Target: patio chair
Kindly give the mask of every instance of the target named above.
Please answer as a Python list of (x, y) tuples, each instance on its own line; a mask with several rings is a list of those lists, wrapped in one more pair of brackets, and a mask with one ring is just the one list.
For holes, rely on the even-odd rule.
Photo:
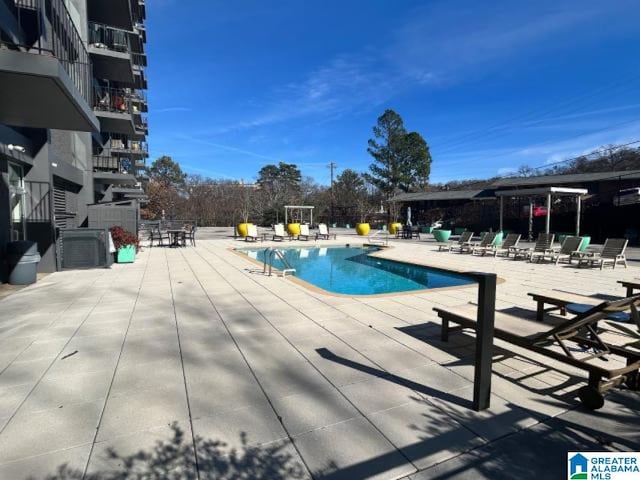
[(154, 242), (157, 242), (157, 245), (160, 246), (170, 245), (171, 241), (169, 233), (165, 230), (163, 231), (160, 227), (156, 227), (151, 229), (150, 240), (150, 246), (152, 247)]
[(562, 260), (568, 260), (569, 264), (571, 264), (573, 258), (577, 258), (578, 251), (582, 242), (582, 237), (576, 236), (569, 236), (564, 239), (560, 248), (553, 248), (546, 252), (532, 252), (529, 261), (532, 262), (536, 257), (539, 261), (548, 258), (557, 265)]
[[(593, 326), (599, 321), (615, 313), (637, 308), (640, 304), (640, 295), (633, 297), (603, 302), (568, 320), (552, 318), (550, 323), (540, 322), (523, 317), (496, 311), (494, 337), (535, 353), (588, 372), (588, 385), (580, 388), (577, 393), (585, 407), (596, 410), (604, 405), (604, 393), (609, 389), (624, 382), (631, 389), (640, 390), (640, 351), (604, 343)], [(434, 308), (442, 322), (441, 336), (443, 341), (448, 341), (451, 322), (460, 326), (453, 329), (470, 328), (475, 330), (477, 323), (477, 306), (463, 306), (450, 309)], [(607, 362), (613, 357), (623, 358), (623, 362)], [(585, 330), (589, 333), (589, 338), (582, 335)]]
[(447, 251), (451, 251), (455, 248), (458, 249), (462, 248), (462, 246), (470, 244), (474, 233), (470, 231), (464, 231), (456, 242), (451, 241), (449, 242), (437, 242), (436, 244), (438, 247), (438, 251), (446, 250)]
[(540, 252), (547, 253), (551, 252), (555, 236), (554, 234), (540, 233), (537, 238), (536, 242), (533, 248), (516, 248), (511, 251), (514, 255), (514, 260), (516, 260), (520, 257), (530, 259), (533, 254)]
[(248, 225), (247, 230), (247, 234), (245, 237), (245, 242), (250, 242), (248, 241), (254, 242), (258, 240), (259, 238), (257, 227), (256, 225)]
[(197, 230), (197, 226), (195, 225), (189, 225), (188, 228), (185, 228), (185, 234), (184, 236), (185, 246), (187, 242), (191, 245), (195, 247), (196, 246), (196, 242), (195, 237)]
[(497, 233), (495, 232), (486, 232), (483, 236), (480, 242), (478, 242), (470, 246), (466, 246), (462, 247), (461, 252), (462, 253), (466, 251), (470, 252), (473, 255), (477, 253), (484, 255), (488, 249), (492, 246), (495, 240)]
[[(330, 238), (330, 234), (327, 225), (323, 223), (319, 223), (321, 224), (318, 224), (318, 231), (316, 234), (316, 240), (320, 239), (329, 240)], [(336, 236), (334, 235), (333, 235), (335, 240)]]
[(605, 243), (601, 252), (582, 252), (579, 257), (579, 261), (578, 266), (585, 264), (589, 266), (599, 265), (601, 270), (603, 269), (606, 264), (612, 264), (614, 269), (619, 262), (623, 264), (627, 269), (627, 264), (625, 252), (628, 243), (628, 239), (606, 239)]
[(508, 234), (501, 245), (491, 245), (487, 250), (488, 252), (493, 254), (495, 257), (501, 254), (507, 257), (515, 250), (518, 248), (518, 244), (521, 237), (521, 234)]
[(283, 224), (277, 224), (273, 226), (274, 230), (274, 233), (272, 239), (273, 241), (277, 240), (279, 241), (283, 241), (286, 237), (290, 237), (286, 233)]
[(300, 225), (300, 232), (297, 238), (299, 240), (301, 240), (308, 241), (310, 236), (309, 229), (309, 225), (305, 224), (301, 224), (303, 225)]

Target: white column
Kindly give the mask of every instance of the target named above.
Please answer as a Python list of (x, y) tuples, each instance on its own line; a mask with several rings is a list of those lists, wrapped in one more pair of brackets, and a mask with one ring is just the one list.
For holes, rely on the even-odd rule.
[(533, 239), (533, 200), (530, 196), (529, 201), (529, 216), (528, 237), (528, 241), (532, 241)]
[(550, 232), (551, 206), (552, 198), (552, 196), (550, 192), (547, 196), (547, 206), (546, 227), (546, 233), (549, 234)]
[(499, 232), (502, 232), (503, 230), (503, 225), (504, 201), (504, 196), (500, 196), (500, 215), (499, 228)]
[(576, 223), (576, 236), (580, 236), (580, 231), (581, 211), (581, 195), (578, 195), (576, 199), (577, 204)]

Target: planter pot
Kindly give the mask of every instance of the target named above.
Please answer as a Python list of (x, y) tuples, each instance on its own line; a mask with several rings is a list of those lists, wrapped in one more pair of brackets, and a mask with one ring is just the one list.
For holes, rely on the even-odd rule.
[(423, 226), (422, 229), (422, 233), (424, 233), (431, 234), (433, 231), (434, 230), (433, 227), (429, 226)]
[(136, 246), (132, 245), (120, 247), (117, 251), (116, 260), (117, 263), (134, 263), (135, 259), (136, 251)]
[(288, 224), (287, 225), (287, 230), (290, 235), (294, 236), (298, 236), (300, 233), (300, 224), (298, 223), (290, 223)]
[(579, 251), (586, 251), (586, 250), (590, 244), (591, 238), (590, 236), (582, 236), (582, 242), (580, 246)]
[(370, 227), (369, 223), (357, 223), (356, 226), (356, 231), (358, 235), (362, 236), (366, 236), (368, 235), (370, 231)]
[(433, 233), (434, 237), (437, 242), (446, 243), (449, 239), (451, 235), (451, 230), (440, 230), (438, 229), (433, 231)]
[(396, 231), (402, 230), (402, 224), (398, 222), (394, 222), (389, 224), (389, 234), (394, 235), (398, 232)]
[(501, 245), (503, 241), (504, 235), (504, 233), (502, 232), (498, 232), (497, 231), (496, 236), (493, 242), (493, 245)]
[(237, 226), (237, 232), (239, 236), (245, 238), (248, 234), (248, 227), (254, 224), (248, 222), (246, 223), (239, 223)]

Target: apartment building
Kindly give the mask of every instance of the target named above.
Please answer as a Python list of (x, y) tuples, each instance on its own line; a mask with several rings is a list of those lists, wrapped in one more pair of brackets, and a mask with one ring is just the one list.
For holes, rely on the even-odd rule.
[(146, 201), (140, 185), (145, 175), (147, 122), (145, 32), (145, 0), (0, 0), (0, 176), (0, 253), (7, 242), (24, 239), (36, 241), (42, 258), (39, 268), (43, 273), (56, 269), (56, 239), (59, 229), (88, 226), (88, 205), (126, 200), (137, 206)]

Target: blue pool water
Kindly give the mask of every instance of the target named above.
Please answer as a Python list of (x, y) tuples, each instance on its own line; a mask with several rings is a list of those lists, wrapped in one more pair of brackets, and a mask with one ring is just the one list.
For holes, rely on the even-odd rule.
[[(373, 257), (368, 255), (378, 250), (374, 247), (311, 247), (309, 248), (282, 248), (284, 255), (291, 267), (296, 269), (295, 275), (299, 278), (329, 292), (356, 295), (366, 295), (401, 292), (472, 284), (474, 281), (463, 275), (436, 269)], [(264, 260), (264, 249), (243, 249), (239, 251), (261, 262)], [(277, 258), (272, 265), (281, 270), (285, 267)]]

